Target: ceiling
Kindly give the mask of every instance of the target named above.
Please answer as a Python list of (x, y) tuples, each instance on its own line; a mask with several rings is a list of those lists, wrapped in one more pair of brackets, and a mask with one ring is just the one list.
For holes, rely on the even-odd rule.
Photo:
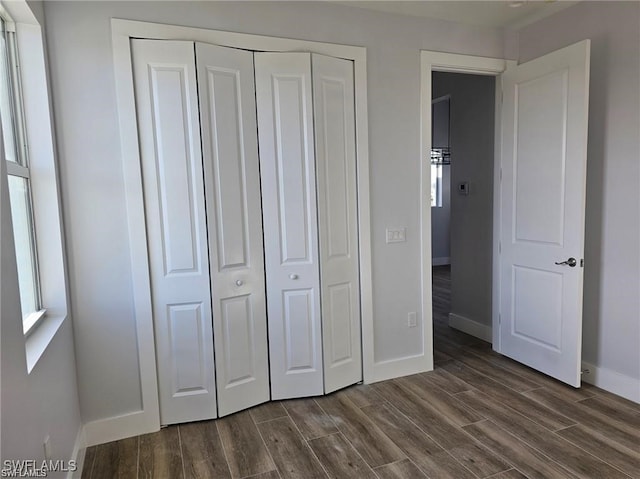
[(415, 1), (393, 0), (381, 1), (352, 0), (336, 2), (354, 7), (419, 17), (427, 17), (486, 27), (503, 28), (518, 28), (534, 22), (578, 3), (580, 1), (558, 0), (525, 0), (521, 1), (501, 0), (474, 0), (470, 1), (448, 0), (427, 0)]

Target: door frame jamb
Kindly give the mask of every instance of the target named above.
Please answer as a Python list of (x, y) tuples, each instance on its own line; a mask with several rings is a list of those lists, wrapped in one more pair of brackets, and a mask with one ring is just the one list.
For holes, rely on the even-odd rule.
[(494, 350), (500, 352), (499, 317), (499, 288), (500, 270), (499, 265), (500, 206), (501, 124), (502, 90), (500, 74), (508, 68), (516, 65), (517, 61), (501, 59), (421, 50), (421, 120), (420, 143), (420, 208), (422, 308), (424, 320), (424, 335), (425, 353), (430, 361), (429, 370), (433, 369), (432, 263), (430, 190), (431, 178), (430, 164), (426, 160), (427, 156), (425, 152), (430, 151), (432, 143), (431, 133), (432, 127), (431, 109), (432, 101), (432, 71), (496, 76), (495, 105), (494, 168), (492, 288), (492, 338)]

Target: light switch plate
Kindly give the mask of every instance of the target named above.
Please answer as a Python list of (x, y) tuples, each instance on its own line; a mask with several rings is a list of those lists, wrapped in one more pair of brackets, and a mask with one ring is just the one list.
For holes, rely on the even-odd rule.
[(401, 228), (393, 229), (387, 228), (386, 231), (386, 243), (406, 242), (406, 228)]

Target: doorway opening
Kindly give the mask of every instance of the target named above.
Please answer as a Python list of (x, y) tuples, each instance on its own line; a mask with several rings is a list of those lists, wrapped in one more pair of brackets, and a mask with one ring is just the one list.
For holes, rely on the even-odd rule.
[[(496, 77), (493, 186), (493, 228), (483, 225), (485, 233), (492, 229), (491, 321), (492, 350), (575, 387), (580, 387), (581, 360), (583, 264), (575, 259), (584, 252), (584, 232), (590, 41), (585, 40), (523, 63), (434, 52), (422, 52), (422, 142), (423, 154), (431, 150), (431, 125), (432, 71), (479, 74)], [(422, 201), (423, 303), (427, 312), (431, 311), (431, 204)], [(430, 183), (430, 165), (423, 160), (421, 181), (423, 198)], [(453, 186), (465, 194), (472, 192), (474, 186), (460, 182)], [(465, 329), (474, 325), (452, 314), (449, 318)], [(478, 258), (477, 254), (462, 266), (472, 268)], [(456, 283), (455, 257), (452, 269), (452, 283)], [(472, 295), (475, 290), (467, 288), (464, 295)], [(478, 232), (466, 230), (467, 238)], [(455, 284), (451, 292), (456, 295)]]
[(495, 76), (433, 71), (432, 76), (432, 145), (430, 151), (431, 195), (431, 226), (434, 363), (455, 357), (457, 351), (470, 345), (491, 349), (492, 295), (493, 189), (495, 118)]

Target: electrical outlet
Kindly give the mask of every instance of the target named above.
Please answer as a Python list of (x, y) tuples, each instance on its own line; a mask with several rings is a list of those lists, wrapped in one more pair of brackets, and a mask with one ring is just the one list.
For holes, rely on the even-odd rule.
[(409, 312), (408, 315), (408, 327), (411, 328), (417, 327), (417, 313), (415, 312)]
[(386, 228), (386, 243), (405, 242), (406, 240), (406, 228), (402, 228), (394, 229)]
[(51, 446), (50, 436), (46, 436), (43, 443), (45, 459), (48, 461), (52, 459), (52, 455)]

